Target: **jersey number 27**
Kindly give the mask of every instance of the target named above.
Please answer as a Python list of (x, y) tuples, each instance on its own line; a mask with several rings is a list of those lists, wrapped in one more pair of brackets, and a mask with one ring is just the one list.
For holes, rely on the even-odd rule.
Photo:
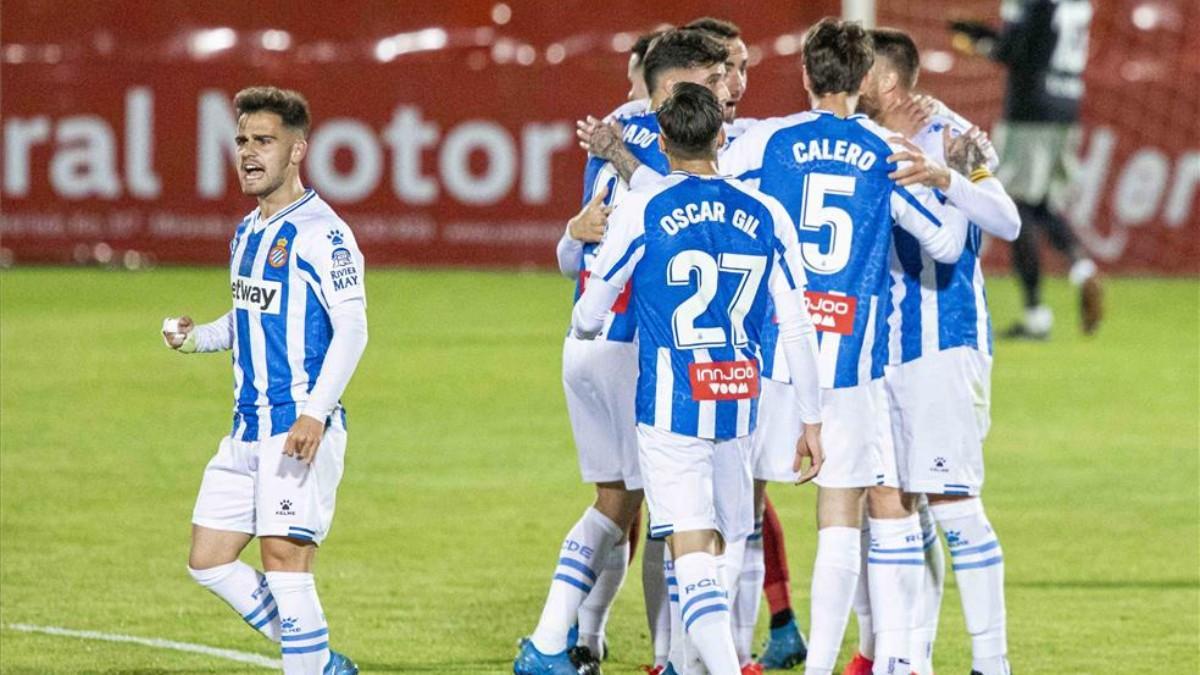
[(753, 305), (767, 267), (767, 257), (722, 252), (716, 260), (706, 251), (692, 249), (679, 252), (671, 259), (667, 267), (667, 283), (673, 286), (690, 285), (692, 272), (696, 272), (697, 288), (695, 293), (677, 307), (672, 316), (672, 328), (676, 349), (685, 350), (724, 346), (730, 342), (727, 332), (722, 326), (700, 327), (695, 326), (696, 319), (706, 312), (717, 294), (721, 271), (740, 275), (728, 313), (733, 335), (732, 346), (741, 347), (749, 343), (744, 324), (745, 316)]

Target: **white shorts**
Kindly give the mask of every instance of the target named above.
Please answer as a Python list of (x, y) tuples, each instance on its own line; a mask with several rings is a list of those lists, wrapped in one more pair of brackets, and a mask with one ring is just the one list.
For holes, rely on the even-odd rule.
[(642, 480), (638, 462), (635, 403), (638, 374), (638, 349), (636, 344), (602, 340), (580, 340), (568, 336), (563, 347), (563, 384), (583, 481), (588, 483), (623, 482), (628, 490), (642, 489)]
[(193, 524), (217, 530), (241, 532), (257, 536), (281, 536), (320, 544), (329, 532), (334, 514), (337, 488), (343, 473), (347, 432), (339, 423), (327, 427), (313, 464), (309, 465), (283, 454), (284, 432), (256, 442), (239, 441), (227, 436), (221, 441), (216, 454), (206, 466), (192, 517)]
[(802, 430), (802, 423), (793, 385), (781, 383), (764, 377), (761, 382), (757, 424), (752, 436), (752, 457), (753, 479), (758, 480), (784, 482), (795, 482), (799, 474), (793, 470), (796, 445)]
[(645, 491), (650, 517), (650, 537), (661, 538), (680, 531), (715, 530), (728, 542), (745, 538), (754, 530), (753, 483), (750, 467), (750, 437), (718, 441), (682, 435), (638, 423), (637, 434), (642, 473), (645, 478)]
[(819, 486), (829, 488), (855, 488), (877, 486), (899, 487), (886, 390), (882, 379), (877, 379), (854, 387), (822, 390), (822, 443), (825, 453), (825, 462), (814, 482)]
[(908, 492), (975, 496), (979, 494), (984, 480), (983, 443), (990, 425), (990, 378), (992, 358), (974, 348), (961, 347), (927, 354), (906, 364), (886, 367), (885, 377), (892, 416), (892, 424), (901, 486)]

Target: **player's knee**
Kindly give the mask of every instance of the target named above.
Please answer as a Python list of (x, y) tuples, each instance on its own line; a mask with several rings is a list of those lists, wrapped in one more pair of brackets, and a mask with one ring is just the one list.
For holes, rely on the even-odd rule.
[(234, 562), (217, 563), (189, 556), (188, 569), (189, 576), (197, 583), (206, 588), (211, 588), (219, 583), (234, 571)]
[(283, 537), (262, 537), (260, 541), (263, 566), (266, 571), (301, 572), (306, 572), (310, 571), (316, 547), (310, 542), (304, 542)]
[(236, 560), (236, 554), (231, 557), (227, 552), (193, 545), (189, 552), (187, 565), (194, 579), (198, 574), (206, 571), (224, 567)]
[(623, 483), (611, 483), (597, 484), (597, 494), (594, 508), (622, 529), (627, 530), (637, 515), (643, 499), (643, 492), (639, 490), (626, 490)]
[(915, 499), (909, 498), (897, 488), (882, 486), (877, 486), (869, 489), (867, 498), (868, 512), (871, 517), (888, 519), (903, 518), (913, 514), (915, 505)]
[(863, 496), (864, 490), (860, 488), (822, 488), (818, 492), (817, 522), (819, 528), (838, 527), (860, 528), (863, 516)]

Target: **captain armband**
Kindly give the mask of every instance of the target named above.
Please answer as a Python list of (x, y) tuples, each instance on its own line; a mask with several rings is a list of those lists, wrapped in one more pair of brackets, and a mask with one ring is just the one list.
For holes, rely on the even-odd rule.
[(972, 171), (969, 176), (970, 183), (978, 183), (993, 176), (990, 170), (985, 166), (981, 166)]

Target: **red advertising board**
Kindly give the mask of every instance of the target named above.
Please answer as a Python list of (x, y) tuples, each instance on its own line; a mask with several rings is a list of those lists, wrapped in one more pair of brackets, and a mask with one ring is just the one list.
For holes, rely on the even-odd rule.
[[(663, 21), (683, 22), (702, 14), (726, 15), (741, 25), (753, 52), (749, 90), (740, 112), (756, 117), (806, 108), (797, 62), (800, 34), (815, 18), (840, 11), (841, 2), (767, 3), (752, 10), (711, 2), (605, 3), (602, 11), (584, 2), (332, 3), (105, 3), (35, 2), (5, 2), (0, 10), (2, 149), (0, 244), (21, 261), (65, 261), (99, 243), (151, 253), (164, 262), (222, 263), (232, 227), (254, 204), (239, 193), (233, 171), (231, 95), (244, 86), (267, 83), (301, 90), (310, 99), (315, 119), (304, 177), (350, 223), (372, 264), (553, 265), (553, 244), (579, 205), (584, 157), (574, 143), (573, 121), (586, 114), (604, 114), (624, 100), (626, 52), (637, 34)], [(1195, 273), (1200, 265), (1200, 233), (1196, 202), (1199, 74), (1194, 33), (1179, 38), (1191, 40), (1191, 57), (1158, 60), (1135, 91), (1124, 76), (1089, 75), (1089, 180), (1079, 203), (1087, 214), (1085, 240), (1111, 269)], [(986, 63), (952, 60), (949, 67), (935, 55), (934, 69), (923, 75), (925, 88), (983, 122), (995, 118), (1004, 72)], [(1097, 35), (1123, 36), (1129, 17), (1097, 20)], [(940, 52), (945, 33), (940, 26), (917, 34)], [(1177, 9), (1192, 26), (1200, 26), (1195, 8), (1180, 0)], [(890, 21), (922, 28), (916, 17)], [(1105, 64), (1106, 50), (1093, 49), (1098, 63)], [(1155, 46), (1129, 42), (1129, 52)]]

